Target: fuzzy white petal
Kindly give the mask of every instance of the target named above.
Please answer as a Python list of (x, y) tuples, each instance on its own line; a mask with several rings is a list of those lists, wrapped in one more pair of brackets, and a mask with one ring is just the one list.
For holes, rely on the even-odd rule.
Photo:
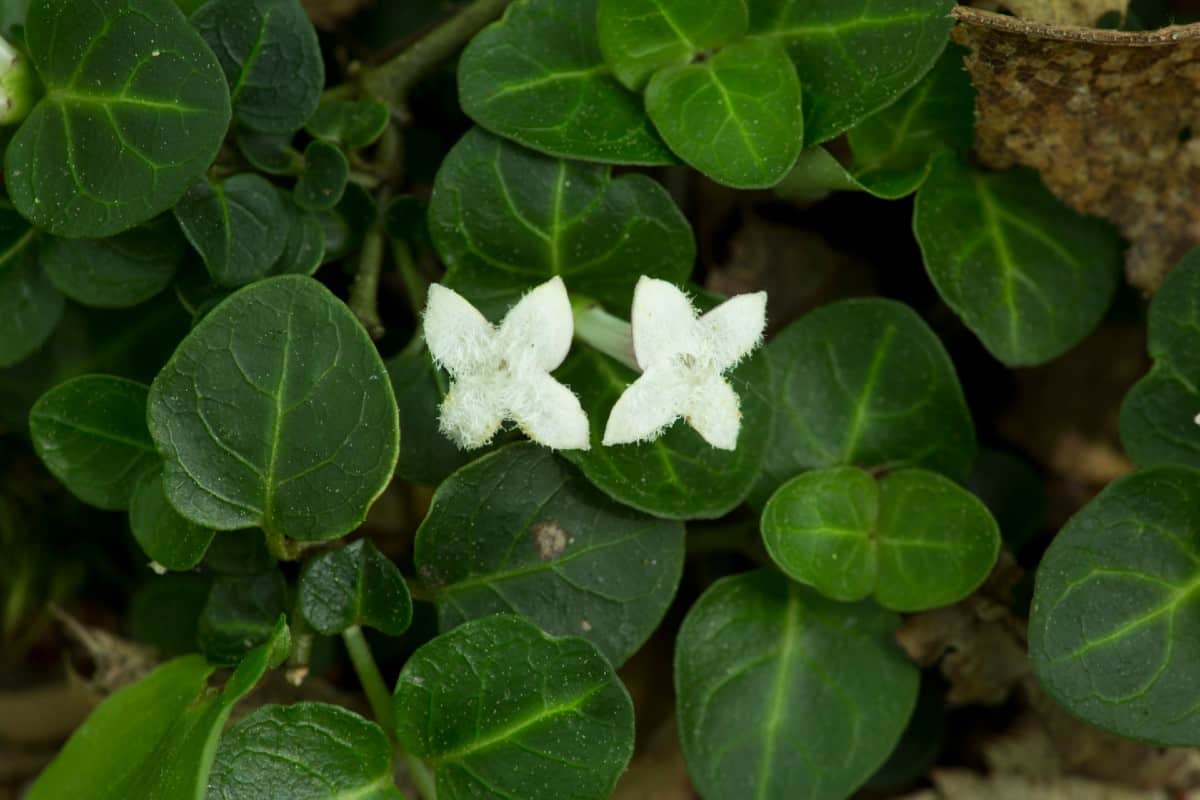
[(681, 389), (676, 375), (668, 368), (648, 370), (623, 392), (610, 412), (602, 442), (605, 446), (654, 440), (669, 426), (685, 413), (687, 401), (686, 392)]
[(489, 443), (500, 428), (504, 414), (503, 409), (497, 401), (495, 386), (482, 381), (467, 379), (454, 382), (440, 407), (439, 430), (460, 447), (468, 450), (482, 447)]
[(565, 359), (571, 347), (574, 330), (574, 318), (567, 290), (561, 278), (557, 276), (528, 292), (508, 313), (500, 325), (500, 346), (509, 359), (527, 359), (542, 370), (550, 371), (558, 367)]
[(668, 282), (644, 276), (636, 284), (631, 313), (631, 325), (635, 356), (640, 367), (645, 371), (672, 361), (682, 354), (693, 354), (701, 346), (696, 325), (696, 313), (687, 296), (679, 288)]
[(453, 290), (435, 284), (430, 286), (423, 326), (426, 341), (434, 360), (454, 376), (473, 373), (493, 365), (496, 359), (495, 345), (496, 331), (487, 319), (465, 299)]
[(690, 398), (686, 414), (688, 424), (713, 447), (726, 450), (736, 449), (741, 420), (739, 397), (727, 381), (717, 375), (712, 375)]
[(712, 357), (720, 370), (730, 369), (752, 352), (761, 344), (766, 324), (766, 312), (767, 296), (765, 292), (735, 296), (705, 314), (699, 322), (710, 343)]
[(531, 440), (555, 450), (568, 449), (586, 450), (590, 448), (588, 419), (576, 395), (568, 388), (546, 373), (514, 385), (508, 399), (509, 407), (508, 414)]

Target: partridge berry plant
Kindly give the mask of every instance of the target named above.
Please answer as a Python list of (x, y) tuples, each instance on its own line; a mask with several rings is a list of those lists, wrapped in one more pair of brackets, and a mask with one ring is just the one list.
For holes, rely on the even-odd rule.
[[(974, 415), (995, 413), (987, 396), (967, 396), (959, 377), (1047, 363), (1078, 347), (1108, 313), (1120, 281), (1121, 241), (1107, 224), (1069, 209), (1031, 170), (985, 171), (971, 155), (975, 93), (951, 34), (953, 0), (465, 0), (460, 4), (380, 3), (341, 23), (301, 0), (30, 0), (0, 14), (0, 143), (5, 150), (0, 222), (0, 519), (4, 663), (47, 639), (44, 605), (85, 613), (98, 595), (129, 594), (120, 632), (156, 648), (156, 665), (100, 702), (28, 789), (28, 800), (298, 800), (302, 798), (581, 800), (636, 797), (664, 729), (704, 800), (844, 800), (869, 781), (886, 791), (892, 753), (937, 752), (921, 720), (945, 715), (941, 696), (918, 699), (924, 664), (900, 647), (904, 626), (980, 592), (1006, 546), (1027, 564), (1041, 484), (1022, 460), (978, 446)], [(1192, 254), (1169, 277), (1149, 306), (1150, 371), (1124, 398), (1119, 435), (1138, 470), (1113, 482), (1064, 526), (1038, 566), (1028, 627), (1029, 659), (1041, 687), (1070, 714), (1121, 736), (1167, 745), (1200, 745), (1200, 357), (1200, 258)], [(852, 239), (882, 238), (898, 264), (910, 248), (928, 274), (878, 275), (883, 298), (866, 285), (822, 294), (818, 250), (767, 242), (768, 267), (759, 269), (727, 230), (763, 213), (778, 227), (828, 208), (858, 209)], [(910, 197), (915, 245), (876, 229), (873, 215), (906, 214)]]

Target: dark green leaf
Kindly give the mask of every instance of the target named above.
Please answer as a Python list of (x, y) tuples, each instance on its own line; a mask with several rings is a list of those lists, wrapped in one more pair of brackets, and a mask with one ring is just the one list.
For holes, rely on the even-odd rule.
[(1055, 538), (1039, 567), (1029, 627), (1029, 652), (1038, 679), (1050, 695), (1073, 714), (1102, 729), (1124, 736), (1165, 745), (1194, 746), (1200, 744), (1200, 684), (1197, 680), (1197, 657), (1200, 639), (1200, 472), (1182, 466), (1163, 466), (1139, 472), (1114, 482), (1072, 519)]
[(698, 55), (736, 40), (745, 35), (749, 22), (745, 0), (718, 0), (698, 4), (693, 0), (599, 0), (597, 24), (599, 45), (606, 61), (618, 79), (630, 89), (641, 89), (655, 71), (664, 67), (688, 63)]
[(163, 488), (161, 466), (145, 469), (134, 487), (130, 504), (130, 525), (135, 539), (149, 558), (169, 570), (191, 570), (202, 560), (214, 536), (214, 531), (195, 524), (185, 519), (167, 502)]
[(144, 469), (154, 464), (158, 457), (146, 427), (147, 389), (145, 385), (110, 376), (88, 375), (61, 383), (40, 398), (30, 413), (30, 430), (36, 450), (50, 471), (74, 494), (86, 503), (107, 510), (128, 509), (135, 484)]
[(236, 140), (240, 152), (255, 169), (273, 175), (297, 175), (303, 170), (303, 156), (291, 146), (291, 136), (287, 134), (271, 134), (243, 129), (238, 129)]
[(797, 161), (804, 139), (804, 122), (801, 105), (801, 85), (784, 48), (777, 42), (760, 38), (748, 38), (728, 46), (703, 62), (670, 67), (656, 73), (646, 88), (646, 108), (657, 129), (670, 148), (686, 162), (720, 183), (739, 188), (764, 188), (779, 183)]
[(1194, 422), (1200, 410), (1200, 359), (1197, 355), (1197, 330), (1200, 326), (1200, 251), (1191, 251), (1172, 272), (1157, 292), (1150, 307), (1149, 322), (1149, 350), (1154, 362), (1153, 368), (1127, 395), (1122, 406), (1120, 422), (1122, 444), (1137, 464), (1144, 467), (1172, 463), (1200, 467), (1200, 424)]
[(322, 213), (320, 217), (325, 233), (326, 248), (325, 263), (341, 259), (354, 253), (359, 247), (367, 230), (377, 221), (377, 211), (374, 200), (368, 192), (357, 184), (351, 183), (346, 186), (345, 193), (335, 209)]
[(228, 81), (234, 111), (240, 123), (250, 129), (272, 133), (290, 133), (302, 128), (317, 108), (324, 83), (324, 65), (316, 33), (298, 0), (210, 0), (192, 16), (192, 23), (215, 52)]
[(982, 500), (991, 512), (999, 525), (1005, 546), (1017, 555), (1042, 529), (1046, 521), (1048, 499), (1046, 495), (1046, 481), (1029, 462), (1015, 455), (995, 449), (983, 448), (979, 453), (966, 487)]
[(835, 600), (856, 601), (872, 596), (883, 608), (911, 612), (952, 604), (974, 591), (988, 576), (998, 556), (1000, 540), (999, 528), (982, 502), (950, 480), (934, 473), (912, 468), (888, 473), (878, 480), (856, 466), (806, 472), (783, 485), (767, 503), (762, 516), (762, 537), (773, 560), (785, 573)]
[(187, 244), (170, 218), (164, 217), (155, 222), (106, 239), (63, 239), (49, 236), (41, 241), (38, 255), (40, 264), (56, 287), (67, 296), (81, 304), (101, 308), (128, 308), (147, 301), (169, 286), (183, 260)]
[(608, 167), (547, 158), (475, 128), (452, 149), (438, 173), (428, 215), (433, 242), (448, 270), (447, 282), (488, 312), (503, 312), (528, 289), (556, 275), (562, 276), (571, 291), (623, 308), (630, 304), (634, 285), (641, 274), (683, 283), (691, 272), (696, 248), (688, 223), (663, 187), (648, 177), (634, 173), (614, 180)]
[(399, 636), (408, 628), (412, 618), (412, 603), (408, 588), (397, 566), (379, 551), (369, 539), (362, 539), (342, 548), (325, 553), (310, 560), (299, 585), (299, 606), (306, 619), (317, 632), (327, 635), (338, 634), (351, 627), (362, 626), (374, 628), (390, 636)]
[(148, 220), (172, 207), (190, 183), (207, 169), (219, 150), (230, 120), (229, 94), (216, 59), (171, 0), (33, 0), (25, 36), (46, 93), (6, 150), (5, 172), (8, 190), (17, 209), (38, 227), (62, 237), (106, 237)]
[(311, 276), (320, 267), (325, 255), (325, 232), (320, 220), (314, 213), (305, 211), (297, 206), (290, 196), (281, 196), (287, 221), (287, 239), (282, 253), (270, 270), (272, 275), (293, 274)]
[(251, 649), (268, 641), (273, 634), (276, 622), (287, 607), (287, 586), (282, 573), (275, 569), (270, 571), (250, 576), (220, 576), (214, 581), (198, 623), (197, 637), (199, 646), (211, 662), (221, 664), (235, 663)]
[(688, 614), (677, 638), (675, 668), (681, 740), (690, 775), (705, 800), (796, 800), (844, 800), (871, 776), (896, 745), (913, 710), (918, 690), (919, 671), (905, 658), (892, 639), (900, 618), (869, 603), (849, 605), (827, 600), (773, 572), (764, 570), (723, 579), (708, 589)]
[(804, 87), (805, 140), (809, 145), (829, 140), (896, 100), (924, 76), (944, 49), (952, 23), (950, 12), (955, 0), (810, 0), (800, 3), (789, 0), (751, 0), (751, 32), (785, 43)]
[(418, 532), (414, 549), (414, 566), (433, 590), (442, 631), (470, 619), (510, 611), (531, 620), (551, 634), (581, 636), (595, 643), (616, 667), (630, 657), (661, 622), (678, 586), (684, 558), (684, 529), (681, 523), (656, 520), (616, 504), (592, 487), (576, 470), (547, 450), (528, 444), (513, 444), (474, 462), (442, 483)]
[(603, 61), (596, 34), (597, 0), (563, 3), (558, 0), (518, 0), (508, 7), (503, 19), (478, 33), (462, 54), (458, 70), (460, 101), (467, 115), (488, 130), (551, 155), (610, 163), (655, 165), (673, 162), (670, 152), (655, 133), (639, 96), (620, 85)]
[(304, 153), (305, 167), (295, 187), (294, 198), (297, 205), (309, 211), (323, 211), (333, 208), (341, 199), (345, 190), (349, 174), (349, 164), (345, 155), (336, 145), (318, 140), (310, 143)]
[(154, 381), (149, 398), (149, 426), (166, 460), (165, 485), (168, 499), (187, 519), (223, 531), (256, 526), (302, 540), (337, 538), (356, 528), (392, 476), (398, 452), (399, 429), (396, 406), (386, 371), (374, 346), (349, 309), (318, 282), (298, 275), (263, 280), (228, 297), (195, 327)]
[(530, 623), (514, 616), (496, 616), (469, 622), (432, 640), (417, 650), (402, 671), (394, 694), (398, 737), (403, 748), (435, 766), (438, 800), (460, 800), (483, 797), (518, 797), (522, 800), (560, 800), (565, 797), (593, 800), (607, 799), (632, 754), (634, 739), (633, 708), (628, 693), (600, 652), (584, 639), (550, 637)]
[(885, 299), (846, 300), (811, 312), (771, 341), (766, 348), (771, 378), (770, 397), (774, 398), (774, 432), (767, 451), (763, 474), (754, 491), (753, 501), (760, 506), (777, 487), (803, 470), (850, 465), (871, 469), (926, 468), (960, 481), (967, 477), (977, 449), (973, 425), (952, 363), (935, 334), (909, 307)]
[(387, 367), (398, 405), (401, 419), (413, 424), (407, 424), (402, 437), (396, 475), (401, 480), (433, 486), (439, 484), (452, 473), (479, 456), (477, 451), (463, 451), (441, 433), (436, 423), (440, 406), (449, 388), (449, 379), (433, 364), (426, 347), (415, 348), (410, 347), (387, 362)]
[(306, 129), (314, 137), (336, 142), (352, 149), (367, 147), (382, 135), (390, 120), (390, 113), (386, 105), (376, 100), (368, 99), (356, 101), (337, 100), (322, 102), (316, 112), (308, 122)]
[(168, 657), (196, 652), (197, 646), (197, 625), (211, 587), (212, 576), (194, 573), (170, 573), (150, 577), (134, 595), (129, 616), (133, 636), (140, 642), (149, 644)]
[(26, 800), (62, 800), (69, 797), (91, 800), (129, 800), (133, 798), (163, 798), (197, 800), (203, 798), (220, 734), (234, 705), (256, 685), (268, 667), (276, 664), (291, 645), (288, 629), (280, 618), (269, 641), (247, 655), (220, 692), (210, 690), (206, 682), (214, 669), (199, 656), (187, 656), (164, 664), (141, 681), (114, 693), (89, 716), (30, 790)]
[(270, 705), (261, 707), (238, 722), (221, 737), (209, 782), (207, 800), (403, 800), (393, 780), (391, 745), (380, 727), (341, 707), (316, 702), (301, 702), (290, 706)]
[(63, 312), (64, 298), (37, 263), (32, 246), (36, 239), (36, 231), (9, 205), (0, 201), (0, 367), (8, 367), (22, 361), (40, 348), (52, 334)]
[(267, 547), (263, 533), (255, 528), (237, 531), (217, 532), (204, 558), (204, 566), (215, 573), (245, 576), (259, 574), (273, 568), (277, 563)]
[(608, 447), (600, 445), (605, 422), (618, 397), (637, 376), (633, 370), (589, 348), (577, 347), (556, 376), (578, 393), (591, 423), (591, 449), (587, 451), (565, 451), (563, 455), (580, 467), (588, 480), (619, 502), (654, 515), (672, 519), (716, 518), (742, 503), (759, 473), (770, 433), (770, 405), (765, 392), (768, 380), (766, 359), (760, 354), (746, 360), (728, 375), (729, 382), (741, 399), (742, 425), (736, 451), (714, 449), (681, 419), (654, 442)]
[(917, 197), (913, 224), (929, 273), (940, 294), (996, 358), (1011, 366), (1047, 362), (1072, 348), (1096, 327), (1110, 304), (1120, 273), (1122, 250), (1118, 235), (1107, 223), (1077, 214), (1051, 194), (1034, 171), (1018, 169), (999, 174), (975, 171), (953, 157), (939, 158)]
[(280, 194), (273, 185), (259, 175), (247, 172), (216, 184), (203, 179), (195, 182), (176, 206), (174, 213), (188, 239), (202, 257), (213, 281), (222, 286), (235, 287), (255, 281), (264, 276), (283, 253), (289, 238), (289, 216)]

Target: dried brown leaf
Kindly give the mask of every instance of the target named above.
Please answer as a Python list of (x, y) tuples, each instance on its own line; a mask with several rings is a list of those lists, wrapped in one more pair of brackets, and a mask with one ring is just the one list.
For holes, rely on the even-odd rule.
[(1165, 791), (1139, 790), (1109, 785), (1077, 777), (1063, 777), (1050, 781), (1039, 781), (1017, 775), (995, 774), (983, 776), (965, 769), (935, 770), (930, 777), (937, 788), (910, 795), (903, 800), (1173, 800)]
[(1023, 18), (1052, 24), (1090, 27), (1094, 25), (1106, 14), (1117, 13), (1123, 18), (1128, 11), (1129, 0), (990, 0), (990, 2), (977, 2), (972, 5), (994, 11), (1003, 9)]
[(965, 60), (978, 93), (976, 139), (977, 152), (984, 164), (1001, 170), (1017, 164), (1037, 168), (1052, 191), (1078, 211), (1112, 220), (1131, 243), (1126, 270), (1132, 285), (1152, 292), (1182, 255), (1200, 242), (1200, 135), (1200, 91), (1200, 25), (1177, 26), (1150, 32), (1129, 32), (1056, 26), (959, 6), (954, 38), (972, 52)]

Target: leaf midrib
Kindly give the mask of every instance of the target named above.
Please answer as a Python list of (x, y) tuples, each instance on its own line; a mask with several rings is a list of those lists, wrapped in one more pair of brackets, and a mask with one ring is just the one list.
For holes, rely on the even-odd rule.
[(784, 702), (787, 692), (788, 679), (796, 649), (796, 631), (798, 619), (799, 605), (796, 588), (789, 582), (787, 590), (787, 605), (784, 622), (784, 638), (780, 648), (779, 660), (768, 703), (766, 723), (763, 728), (764, 749), (759, 764), (756, 794), (756, 800), (763, 800), (768, 796), (770, 784), (770, 775), (774, 757), (776, 733), (782, 720)]

